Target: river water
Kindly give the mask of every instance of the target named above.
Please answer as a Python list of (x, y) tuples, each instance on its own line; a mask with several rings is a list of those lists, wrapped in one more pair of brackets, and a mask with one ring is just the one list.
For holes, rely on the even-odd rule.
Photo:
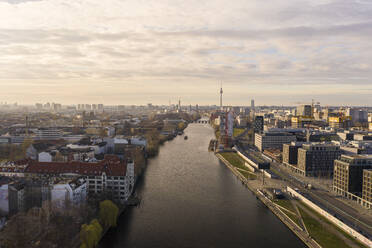
[(301, 241), (283, 224), (246, 188), (240, 182), (208, 149), (209, 142), (214, 136), (213, 130), (208, 125), (198, 124), (190, 124), (184, 133), (190, 138), (184, 141), (183, 136), (178, 136), (172, 141), (167, 142), (160, 149), (159, 155), (150, 161), (144, 175), (139, 183), (136, 190), (142, 201), (139, 207), (130, 208), (118, 219), (118, 227), (110, 231), (101, 242), (100, 247), (126, 248), (143, 247), (159, 248), (172, 247), (176, 248), (209, 247), (277, 247), (294, 248), (305, 247)]

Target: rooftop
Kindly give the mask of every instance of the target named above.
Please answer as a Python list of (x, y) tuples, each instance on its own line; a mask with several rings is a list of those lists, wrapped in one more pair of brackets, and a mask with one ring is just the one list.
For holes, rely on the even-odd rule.
[(100, 175), (104, 173), (109, 176), (123, 176), (126, 174), (127, 164), (125, 161), (121, 161), (118, 157), (114, 156), (106, 156), (104, 160), (97, 162), (92, 163), (72, 161), (70, 162), (41, 162), (33, 161), (29, 163), (25, 170), (26, 173), (52, 174), (74, 174), (90, 176), (95, 175)]

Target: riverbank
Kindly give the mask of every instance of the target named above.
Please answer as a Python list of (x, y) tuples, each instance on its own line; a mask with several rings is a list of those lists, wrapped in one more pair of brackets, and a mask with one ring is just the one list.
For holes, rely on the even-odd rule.
[(256, 198), (260, 200), (264, 204), (291, 230), (305, 245), (311, 248), (317, 248), (321, 247), (316, 241), (309, 237), (308, 233), (297, 224), (281, 210), (278, 206), (265, 196), (260, 188), (250, 183), (250, 179), (247, 179), (239, 170), (220, 154), (216, 153), (217, 158), (230, 169), (233, 174), (238, 177), (247, 188), (256, 195)]

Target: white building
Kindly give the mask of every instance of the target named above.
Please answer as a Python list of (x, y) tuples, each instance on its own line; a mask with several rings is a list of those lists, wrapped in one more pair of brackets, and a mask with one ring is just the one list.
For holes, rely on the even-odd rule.
[(0, 185), (0, 213), (7, 215), (9, 212), (9, 208), (8, 191), (8, 184), (2, 184), (4, 185)]
[(85, 203), (87, 195), (87, 186), (86, 179), (81, 177), (73, 180), (63, 180), (52, 185), (51, 194), (51, 200), (56, 206), (61, 207), (65, 207), (67, 202), (71, 202), (72, 204), (76, 206)]
[[(86, 179), (86, 186), (88, 194), (103, 194), (101, 193), (111, 194), (113, 200), (123, 203), (129, 198), (133, 190), (135, 179), (134, 166), (134, 162), (129, 159), (125, 161), (121, 160), (116, 156), (110, 155), (106, 155), (104, 160), (97, 162), (89, 162), (91, 163), (81, 162), (30, 162), (25, 171), (25, 174), (32, 177), (56, 176), (64, 178), (72, 178), (78, 176), (82, 177)], [(58, 193), (57, 189), (66, 188), (66, 184), (56, 187), (55, 199), (63, 199), (63, 193)], [(70, 199), (74, 199), (74, 191), (64, 190), (66, 191), (60, 190), (66, 194), (70, 194)], [(70, 187), (73, 188), (70, 182)]]
[(46, 152), (42, 152), (38, 154), (38, 161), (41, 162), (52, 162), (52, 155), (50, 153)]
[(92, 175), (88, 176), (88, 192), (91, 194), (99, 194), (104, 192), (111, 193), (114, 200), (124, 203), (128, 199), (131, 194), (133, 190), (135, 180), (134, 167), (134, 163), (131, 161), (127, 163), (125, 170), (120, 170), (108, 172), (103, 172), (98, 175)]

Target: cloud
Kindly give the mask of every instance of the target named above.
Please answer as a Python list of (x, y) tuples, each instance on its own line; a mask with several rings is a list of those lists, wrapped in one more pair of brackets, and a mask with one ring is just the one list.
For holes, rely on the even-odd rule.
[(32, 2), (41, 1), (43, 0), (0, 0), (0, 2), (5, 2), (11, 4), (18, 4), (28, 2)]
[[(371, 85), (372, 71), (372, 45), (369, 40), (372, 35), (372, 4), (368, 1), (336, 0), (321, 0), (253, 1), (237, 0), (226, 4), (226, 0), (185, 1), (171, 0), (109, 0), (105, 1), (47, 0), (41, 1), (31, 1), (15, 5), (0, 0), (0, 96), (5, 99), (11, 97), (33, 102), (34, 96), (29, 98), (31, 89), (39, 90), (39, 85), (43, 84), (43, 93), (55, 97), (64, 94), (71, 86), (74, 90), (68, 94), (92, 100), (100, 92), (106, 97), (112, 92), (123, 95), (122, 99), (133, 99), (133, 94), (138, 93), (139, 101), (148, 101), (152, 91), (160, 103), (160, 96), (167, 102), (166, 96), (180, 95), (181, 88), (191, 101), (196, 101), (199, 93), (205, 94), (205, 99), (214, 99), (216, 83), (223, 80), (228, 91), (239, 95), (242, 103), (251, 94), (259, 95), (263, 92), (285, 96), (312, 92), (311, 87), (318, 89), (313, 94), (320, 94), (321, 90), (325, 92), (341, 94), (337, 87), (348, 87), (348, 92), (356, 97), (361, 92), (357, 90)], [(287, 85), (285, 93), (282, 86)], [(232, 103), (238, 101), (231, 98)], [(317, 85), (323, 85), (319, 90)]]

